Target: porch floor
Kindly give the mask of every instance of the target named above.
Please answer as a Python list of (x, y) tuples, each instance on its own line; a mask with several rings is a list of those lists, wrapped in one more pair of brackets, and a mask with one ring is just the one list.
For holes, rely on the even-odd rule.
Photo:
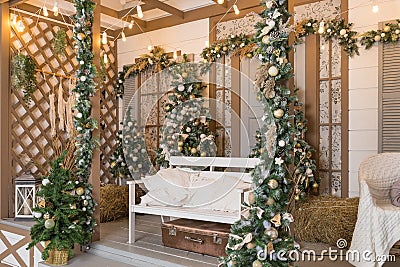
[[(132, 245), (128, 244), (128, 219), (122, 219), (115, 222), (105, 223), (101, 224), (101, 241), (93, 243), (89, 253), (112, 260), (138, 267), (153, 267), (157, 266), (174, 267), (183, 267), (187, 266), (194, 267), (199, 267), (218, 266), (217, 258), (176, 249), (166, 247), (162, 245), (161, 236), (161, 221), (159, 216), (145, 215), (138, 215), (136, 218), (136, 235), (137, 241)], [(328, 256), (325, 256), (323, 261), (313, 262), (297, 262), (295, 266), (302, 267), (351, 267), (352, 265), (344, 261), (330, 261)], [(330, 245), (315, 243), (303, 243), (300, 250), (307, 249), (313, 249), (318, 253), (324, 249), (328, 249)], [(396, 257), (396, 262), (386, 263), (383, 267), (392, 267), (399, 266), (400, 258)]]

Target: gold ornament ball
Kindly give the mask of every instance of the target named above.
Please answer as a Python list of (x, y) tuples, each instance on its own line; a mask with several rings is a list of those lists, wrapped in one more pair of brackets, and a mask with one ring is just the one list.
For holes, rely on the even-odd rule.
[(183, 148), (184, 147), (178, 147), (178, 151), (181, 152), (182, 152)]
[(267, 44), (271, 43), (270, 42), (269, 36), (265, 35), (262, 39), (262, 43)]
[(256, 196), (255, 196), (254, 192), (250, 192), (248, 195), (248, 201), (250, 205), (251, 205), (255, 204), (256, 200)]
[(295, 196), (295, 201), (299, 201), (300, 200), (300, 196), (298, 195)]
[(54, 227), (55, 225), (55, 221), (52, 219), (47, 219), (44, 224), (44, 225), (46, 229), (50, 229)]
[(318, 188), (319, 186), (319, 184), (317, 183), (313, 183), (312, 187), (314, 188)]
[(265, 230), (264, 233), (264, 234), (272, 240), (273, 240), (277, 239), (279, 234), (277, 230), (273, 227), (270, 228)]
[(223, 49), (223, 51), (227, 51), (228, 49), (228, 47), (224, 46)]
[(273, 205), (275, 202), (275, 200), (273, 198), (269, 197), (268, 197), (265, 202), (266, 205), (269, 206)]
[(252, 263), (252, 267), (262, 267), (262, 263), (258, 260), (256, 260)]
[(207, 153), (205, 152), (201, 152), (200, 156), (202, 157), (206, 157), (207, 155)]
[(284, 111), (282, 109), (278, 109), (273, 112), (275, 118), (282, 118), (284, 114)]
[(193, 148), (189, 151), (191, 151), (191, 154), (196, 154), (197, 153), (197, 149), (195, 148)]
[(384, 27), (383, 31), (386, 32), (390, 32), (391, 29), (390, 26), (389, 27), (388, 25)]
[(83, 33), (78, 33), (77, 37), (79, 40), (83, 40), (85, 38), (85, 34)]
[(250, 250), (254, 248), (255, 248), (256, 244), (255, 246), (255, 243), (251, 242), (252, 243), (248, 243), (246, 246), (246, 248)]
[(112, 168), (114, 168), (115, 167), (117, 163), (116, 162), (112, 162), (110, 166)]
[(198, 126), (200, 124), (199, 121), (195, 121), (194, 124), (196, 126)]
[(279, 185), (277, 181), (278, 180), (272, 179), (268, 181), (268, 185), (270, 189), (276, 189)]
[(184, 72), (181, 74), (182, 78), (186, 79), (188, 77), (188, 73)]
[(273, 77), (277, 76), (279, 73), (279, 71), (277, 67), (275, 66), (271, 66), (268, 70), (268, 74)]
[(84, 192), (84, 188), (80, 187), (76, 188), (76, 191), (77, 195), (82, 195)]
[(376, 35), (374, 38), (375, 42), (379, 42), (381, 40), (381, 36), (380, 35)]
[(219, 52), (220, 51), (220, 47), (218, 46), (216, 46), (215, 49), (216, 52)]
[(183, 141), (179, 141), (178, 144), (179, 147), (181, 147), (185, 144), (184, 143)]
[(310, 158), (312, 157), (312, 152), (308, 151), (307, 153), (307, 157)]
[(170, 110), (170, 106), (168, 105), (167, 106), (166, 105), (164, 109), (166, 110), (164, 111), (169, 111)]
[(253, 56), (253, 54), (252, 53), (248, 53), (245, 55), (249, 58), (252, 58)]
[(261, 101), (261, 95), (258, 94), (256, 97), (257, 100), (260, 101)]

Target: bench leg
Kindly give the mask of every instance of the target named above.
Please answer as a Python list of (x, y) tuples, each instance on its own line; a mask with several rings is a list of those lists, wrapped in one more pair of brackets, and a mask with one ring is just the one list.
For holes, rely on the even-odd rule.
[(135, 199), (136, 195), (135, 188), (135, 184), (130, 184), (129, 187), (129, 226), (128, 239), (128, 243), (131, 244), (135, 243), (135, 209), (134, 211)]

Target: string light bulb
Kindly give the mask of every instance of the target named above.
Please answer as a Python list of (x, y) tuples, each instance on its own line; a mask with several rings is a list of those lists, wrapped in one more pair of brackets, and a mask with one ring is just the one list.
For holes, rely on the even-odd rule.
[(20, 19), (17, 24), (17, 31), (20, 32), (20, 33), (24, 31), (25, 27), (23, 23), (22, 19)]
[(103, 61), (106, 65), (108, 62), (108, 57), (106, 53), (104, 53), (103, 57)]
[(58, 16), (59, 14), (59, 10), (57, 1), (54, 2), (53, 10), (54, 16)]
[(130, 29), (132, 29), (134, 25), (134, 20), (132, 19), (129, 24), (128, 27)]
[(240, 13), (240, 11), (237, 5), (235, 4), (233, 5), (234, 13), (237, 15), (241, 14)]
[(223, 3), (224, 5), (224, 0), (218, 0), (217, 3), (222, 5)]
[(176, 48), (173, 53), (173, 58), (176, 60), (178, 57)]
[(321, 20), (318, 31), (319, 34), (323, 34), (325, 31), (325, 23), (322, 21)]
[(43, 10), (43, 15), (46, 17), (48, 17), (49, 14), (46, 6), (44, 4), (43, 8), (42, 12)]
[(17, 15), (13, 14), (12, 15), (12, 24), (15, 26), (17, 26)]
[(107, 41), (107, 34), (105, 30), (102, 35), (102, 44), (105, 44), (103, 45), (107, 44), (108, 39)]
[(127, 39), (125, 34), (123, 30), (121, 33), (122, 41), (125, 42), (126, 42)]
[(374, 13), (378, 13), (379, 11), (379, 7), (376, 2), (375, 2), (372, 8), (372, 12)]
[(140, 19), (142, 19), (144, 15), (143, 14), (142, 8), (141, 7), (139, 3), (137, 6), (137, 14)]

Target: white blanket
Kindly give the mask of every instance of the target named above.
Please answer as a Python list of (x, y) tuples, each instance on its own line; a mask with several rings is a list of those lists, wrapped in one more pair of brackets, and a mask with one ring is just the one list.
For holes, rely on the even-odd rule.
[(250, 187), (251, 184), (243, 181), (249, 179), (250, 174), (246, 173), (233, 176), (223, 172), (210, 172), (190, 171), (185, 169), (176, 168), (172, 169), (166, 169), (160, 170), (157, 174), (143, 178), (144, 184), (149, 191), (142, 199), (141, 205), (154, 206), (174, 206), (203, 209), (208, 209), (229, 212), (237, 212), (240, 200), (236, 190), (240, 188), (242, 189)]

